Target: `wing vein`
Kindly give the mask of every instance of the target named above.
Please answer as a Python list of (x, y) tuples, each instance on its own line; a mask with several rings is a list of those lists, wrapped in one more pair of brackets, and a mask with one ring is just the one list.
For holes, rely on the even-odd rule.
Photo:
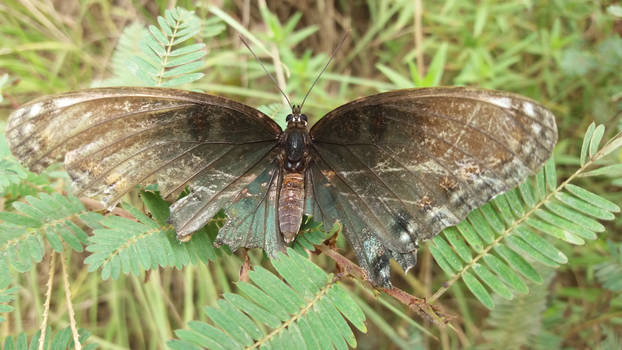
[[(129, 160), (155, 147), (163, 146), (168, 144), (181, 143), (197, 143), (191, 147), (186, 149), (182, 152), (167, 161), (160, 167), (158, 167), (156, 171), (178, 159), (189, 152), (204, 144), (197, 141), (173, 140), (167, 142), (163, 142), (157, 145), (150, 145), (141, 149), (129, 156), (119, 161), (107, 169), (83, 187), (76, 195), (80, 196), (83, 193), (90, 188), (104, 177), (108, 175), (110, 172)], [(149, 175), (153, 175), (153, 171), (152, 173)]]
[[(212, 196), (212, 198), (204, 203), (199, 210), (195, 211), (191, 217), (182, 225), (177, 229), (178, 232), (182, 230), (193, 220), (197, 217), (200, 212), (201, 212), (219, 196), (234, 183), (237, 179), (235, 179), (225, 186)], [(246, 169), (244, 173), (239, 176), (238, 175), (238, 179), (244, 176), (250, 171), (258, 164), (266, 158), (276, 145), (265, 152), (267, 153), (262, 157), (259, 158), (256, 162), (252, 164)], [(199, 173), (205, 169), (205, 168), (200, 171), (193, 176), (195, 176)], [(190, 179), (183, 183), (186, 183), (192, 179)]]
[[(72, 134), (61, 142), (55, 145), (35, 160), (35, 164), (43, 158), (71, 139), (95, 128), (100, 127), (108, 123), (127, 118), (141, 115), (153, 112), (163, 112), (176, 110), (185, 107), (192, 106), (192, 104), (182, 104), (184, 105), (169, 106), (142, 111), (129, 112), (112, 116), (111, 118), (103, 120), (87, 127), (84, 129)], [(41, 131), (47, 124), (44, 124), (37, 128), (29, 135), (24, 137), (24, 140), (16, 145), (15, 148), (19, 147), (33, 136)], [(62, 109), (72, 107), (69, 106)], [(59, 112), (59, 116), (63, 113)]]
[[(421, 150), (427, 158), (431, 160), (441, 167), (446, 170), (449, 175), (459, 182), (465, 186), (464, 188), (468, 188), (468, 186), (464, 180), (454, 174), (454, 172), (443, 163), (435, 156), (426, 151), (423, 147), (419, 150)], [(379, 149), (379, 150), (385, 153), (388, 157), (392, 159), (414, 177), (417, 178), (418, 176), (408, 168), (387, 150), (377, 144), (373, 145)], [(459, 196), (460, 200), (465, 207), (468, 207), (468, 205), (463, 197), (464, 196)], [(432, 191), (424, 180), (421, 185), (425, 186), (428, 190)], [(417, 188), (413, 187), (415, 190)]]
[(211, 167), (214, 163), (221, 159), (231, 152), (236, 147), (231, 146), (226, 149), (226, 151), (221, 154), (214, 159), (211, 160), (198, 170), (194, 173), (189, 176), (177, 186), (172, 190), (170, 190), (166, 193), (161, 196), (166, 199), (170, 194), (174, 193), (179, 190), (186, 185), (191, 181), (196, 178), (199, 174)]
[[(101, 152), (122, 142), (135, 137), (149, 131), (155, 131), (159, 129), (164, 128), (171, 124), (181, 120), (172, 120), (167, 122), (164, 124), (157, 124), (148, 128), (142, 129), (117, 139), (88, 154), (84, 155), (80, 158), (73, 160), (73, 162), (80, 162), (89, 157)], [(261, 143), (271, 141), (276, 141), (273, 139), (263, 139), (261, 140), (255, 140), (244, 142), (236, 142), (214, 141), (199, 141), (208, 144), (214, 144), (237, 145), (242, 145), (256, 143)], [(191, 139), (187, 142), (193, 142)]]
[[(491, 168), (484, 166), (480, 159), (463, 150), (459, 147), (440, 138), (422, 129), (422, 131), (425, 135), (425, 136), (433, 138), (445, 144), (461, 153), (466, 156), (471, 158), (475, 160), (481, 168), (488, 170)], [(376, 143), (345, 143), (327, 142), (319, 140), (316, 140), (315, 143), (321, 143), (337, 145), (343, 146), (352, 145), (369, 145), (379, 147)], [(429, 158), (445, 169), (453, 176), (456, 178), (459, 178), (452, 171), (441, 164), (437, 157), (433, 156), (426, 151), (422, 148), (419, 149)], [(497, 193), (487, 181), (482, 181), (493, 193)], [(463, 180), (459, 182), (464, 183)], [(464, 200), (462, 199), (462, 200), (464, 204)]]
[[(316, 190), (315, 186), (315, 182), (314, 178), (313, 171), (309, 171), (310, 176), (310, 180), (312, 189), (313, 196), (313, 200), (316, 204), (320, 212), (320, 215), (322, 215), (322, 221), (324, 224), (325, 218), (328, 218), (325, 213), (317, 198)], [(313, 163), (311, 166), (313, 167)]]
[(270, 178), (268, 187), (262, 196), (262, 197), (257, 203), (252, 211), (242, 219), (238, 219), (238, 223), (233, 226), (233, 233), (237, 232), (239, 228), (244, 222), (247, 219), (252, 216), (248, 231), (246, 234), (244, 247), (248, 242), (248, 238), (252, 229), (255, 219), (257, 212), (264, 202), (268, 195), (273, 185), (273, 181), (278, 172), (276, 168), (274, 172)]
[[(343, 178), (337, 171), (337, 170), (328, 163), (324, 158), (317, 148), (312, 144), (311, 145), (319, 157), (326, 165), (330, 169), (332, 170), (339, 179), (353, 195), (361, 201), (362, 201), (365, 206), (371, 213), (373, 217), (374, 221), (376, 221), (379, 227), (386, 229), (382, 223), (382, 221), (378, 218), (376, 214), (367, 203)], [(328, 178), (326, 179), (330, 182)]]
[[(401, 203), (402, 207), (407, 210), (410, 208), (389, 186), (385, 181), (368, 166), (361, 159), (349, 146), (341, 146), (348, 150), (349, 153), (353, 155), (356, 160), (367, 170), (390, 192), (399, 203)], [(387, 204), (385, 207), (389, 213), (395, 214)], [(401, 224), (404, 229), (408, 231), (408, 228), (403, 226), (403, 224)]]
[[(518, 125), (522, 125), (516, 118), (516, 116), (508, 111), (508, 109), (487, 100), (469, 96), (460, 96), (453, 93), (449, 93), (445, 94), (434, 94), (414, 96), (405, 95), (399, 96), (395, 96), (386, 100), (385, 103), (395, 102), (403, 100), (411, 100), (417, 103), (417, 100), (430, 99), (441, 99), (452, 98), (478, 102), (486, 104), (502, 110), (516, 121)], [(520, 100), (520, 101), (540, 106), (540, 104), (529, 100), (521, 96), (513, 95), (506, 96), (494, 96), (498, 98), (508, 98), (512, 100)], [(556, 132), (556, 130), (537, 119), (523, 113), (522, 115), (536, 123), (553, 132)], [(479, 90), (471, 91), (470, 92), (482, 93), (480, 92), (490, 93), (490, 91), (484, 90)], [(350, 109), (344, 109), (346, 110), (363, 107), (360, 105), (353, 104)], [(369, 103), (362, 106), (372, 106), (377, 105), (378, 104)], [(336, 110), (349, 105), (347, 104), (335, 109)]]
[[(522, 127), (522, 123), (517, 120), (515, 115), (509, 112), (508, 109), (486, 100), (482, 100), (471, 97), (463, 96), (455, 96), (455, 95), (451, 97), (458, 99), (462, 99), (481, 102), (495, 107), (502, 110), (505, 113), (512, 117), (512, 119), (516, 121), (516, 123)], [(522, 114), (522, 115), (549, 130), (555, 132), (555, 130), (549, 126), (543, 123), (539, 120), (532, 117), (526, 114)], [(519, 99), (524, 102), (535, 104), (535, 103), (525, 99)], [(516, 98), (510, 98), (513, 100)]]
[[(455, 124), (466, 127), (475, 131), (481, 134), (494, 142), (498, 144), (510, 154), (515, 157), (519, 160), (525, 165), (527, 163), (506, 145), (487, 132), (484, 131), (470, 124), (462, 122), (456, 119), (451, 117), (444, 114), (432, 113), (426, 113), (425, 116), (431, 116), (454, 122)], [(392, 120), (410, 125), (417, 125), (417, 124), (408, 120), (401, 119), (388, 116), (388, 115), (382, 116), (387, 119)], [(402, 109), (392, 106), (386, 106), (386, 108), (396, 110), (394, 111), (405, 113), (410, 113)], [(531, 138), (536, 140), (535, 141), (539, 143), (536, 138)], [(431, 134), (425, 133), (429, 136)], [(422, 127), (421, 130), (425, 131)]]

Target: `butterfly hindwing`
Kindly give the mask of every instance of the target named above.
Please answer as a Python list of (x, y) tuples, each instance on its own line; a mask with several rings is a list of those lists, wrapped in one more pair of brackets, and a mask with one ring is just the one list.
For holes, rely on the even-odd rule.
[(285, 250), (285, 243), (279, 229), (277, 208), (279, 190), (282, 179), (282, 169), (274, 162), (268, 166), (264, 166), (264, 171), (242, 190), (236, 196), (226, 210), (227, 220), (225, 224), (220, 230), (216, 242), (220, 244), (226, 244), (233, 250), (243, 247), (250, 248), (263, 248), (271, 257), (276, 257), (276, 253)]
[(307, 196), (309, 199), (306, 211), (317, 220), (321, 220), (324, 224), (325, 229), (329, 229), (335, 221), (340, 221), (342, 225), (342, 231), (356, 255), (359, 263), (369, 274), (369, 279), (378, 285), (391, 287), (389, 264), (389, 259), (393, 257), (406, 271), (416, 264), (416, 247), (412, 246), (409, 251), (402, 253), (389, 249), (378, 237), (378, 233), (382, 228), (381, 224), (370, 213), (362, 201), (347, 185), (343, 180), (331, 173), (330, 169), (321, 160), (313, 163), (307, 171), (309, 175), (307, 185), (310, 190)]
[(190, 195), (180, 199), (171, 206), (171, 222), (176, 229), (178, 237), (184, 237), (198, 230), (222, 208), (226, 208), (230, 203), (266, 169), (270, 169), (274, 167), (273, 153), (274, 145), (268, 144), (260, 147), (254, 144), (240, 145), (231, 152), (229, 157), (223, 157), (206, 166), (200, 172), (196, 179), (189, 184)]

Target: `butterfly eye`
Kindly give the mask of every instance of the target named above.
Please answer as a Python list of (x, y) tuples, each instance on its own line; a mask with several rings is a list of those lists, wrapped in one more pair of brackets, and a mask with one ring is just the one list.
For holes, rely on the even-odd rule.
[(289, 123), (293, 117), (293, 116), (292, 114), (288, 114), (286, 118), (286, 122)]
[(300, 115), (302, 120), (305, 122), (307, 122), (307, 116), (304, 114), (302, 114)]

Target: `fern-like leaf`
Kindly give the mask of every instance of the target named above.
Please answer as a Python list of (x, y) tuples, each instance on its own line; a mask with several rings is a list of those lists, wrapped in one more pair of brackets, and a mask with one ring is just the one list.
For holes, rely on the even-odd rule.
[(196, 71), (202, 68), (205, 63), (201, 60), (205, 54), (205, 44), (199, 43), (189, 45), (185, 43), (201, 32), (201, 21), (193, 12), (178, 7), (164, 11), (166, 16), (159, 16), (157, 20), (159, 28), (151, 24), (148, 29), (150, 35), (146, 35), (140, 41), (139, 45), (142, 54), (135, 59), (138, 69), (139, 76), (143, 82), (150, 86), (176, 86), (192, 82), (201, 78), (204, 74)]
[(267, 105), (262, 105), (258, 107), (258, 110), (269, 116), (273, 120), (285, 131), (286, 125), (286, 117), (290, 112), (289, 106), (285, 105), (281, 103), (274, 103)]
[(257, 267), (248, 274), (252, 283), (240, 282), (238, 286), (243, 295), (226, 293), (223, 299), (218, 300), (217, 306), (204, 309), (212, 324), (195, 321), (189, 322), (189, 329), (177, 330), (176, 334), (180, 339), (171, 340), (168, 345), (173, 349), (244, 349), (267, 348), (345, 349), (349, 346), (356, 347), (356, 340), (347, 320), (360, 331), (366, 332), (363, 312), (354, 301), (332, 276), (325, 273), (317, 266), (290, 248), (286, 255), (280, 254), (278, 259), (272, 261), (274, 268), (285, 279), (282, 280), (264, 268)]
[(6, 188), (10, 185), (18, 183), (28, 175), (28, 173), (11, 154), (8, 144), (4, 135), (4, 126), (3, 122), (0, 126), (0, 134), (2, 135), (0, 138), (0, 193), (4, 193)]
[(88, 236), (77, 223), (84, 222), (94, 226), (101, 216), (87, 211), (79, 200), (74, 197), (66, 197), (59, 194), (52, 194), (42, 193), (38, 197), (26, 196), (26, 202), (14, 202), (13, 206), (18, 212), (0, 212), (0, 281), (8, 277), (10, 265), (20, 272), (30, 271), (34, 263), (41, 262), (44, 254), (44, 239), (56, 252), (63, 252), (65, 243), (75, 251), (81, 252)]
[(491, 308), (495, 305), (490, 291), (510, 300), (515, 294), (528, 292), (523, 278), (539, 284), (543, 280), (530, 261), (535, 261), (551, 267), (556, 267), (567, 262), (567, 257), (551, 243), (552, 238), (576, 245), (582, 245), (588, 240), (596, 239), (596, 233), (604, 231), (604, 227), (597, 220), (612, 220), (620, 209), (618, 205), (581, 187), (568, 183), (582, 173), (597, 160), (612, 150), (610, 146), (614, 140), (598, 151), (604, 130), (599, 126), (589, 128), (582, 149), (586, 158), (581, 168), (558, 187), (554, 161), (550, 159), (539, 173), (523, 183), (517, 188), (498, 197), (470, 214), (467, 219), (455, 227), (448, 228), (432, 240), (430, 251), (438, 265), (450, 276), (449, 281), (431, 297), (436, 300), (455, 281), (462, 279), (467, 287), (485, 306)]
[(126, 205), (126, 208), (138, 221), (118, 216), (107, 216), (99, 222), (103, 227), (94, 230), (92, 235), (89, 239), (88, 251), (92, 253), (85, 261), (91, 271), (101, 268), (102, 279), (112, 278), (117, 279), (120, 273), (137, 275), (144, 270), (155, 269), (159, 267), (175, 267), (179, 269), (191, 263), (206, 262), (216, 259), (217, 254), (212, 242), (219, 228), (216, 220), (194, 234), (190, 242), (182, 243), (176, 239), (174, 228), (166, 223), (169, 213), (169, 203), (163, 200), (156, 192), (142, 192), (141, 198), (153, 218), (144, 214), (136, 208)]
[(328, 238), (335, 234), (338, 227), (337, 223), (333, 228), (333, 229), (327, 232), (324, 231), (322, 223), (313, 221), (310, 217), (305, 217), (302, 224), (293, 246), (293, 249), (303, 256), (306, 256), (306, 250), (311, 251), (316, 250), (315, 245), (320, 245)]
[(135, 58), (141, 54), (140, 44), (149, 34), (148, 30), (139, 22), (134, 23), (125, 27), (119, 39), (112, 58), (112, 68), (114, 77), (103, 81), (97, 81), (92, 84), (93, 87), (108, 86), (118, 86), (149, 85), (145, 81), (142, 85), (139, 76), (139, 68)]
[(542, 314), (546, 308), (548, 295), (548, 286), (554, 274), (554, 270), (550, 268), (539, 269), (543, 274), (543, 283), (537, 284), (529, 281), (528, 286), (532, 291), (528, 294), (521, 295), (510, 301), (497, 296), (493, 299), (496, 305), (495, 309), (491, 311), (485, 322), (487, 326), (483, 331), (483, 335), (486, 340), (485, 345), (481, 348), (488, 349), (522, 349), (534, 345), (534, 340), (537, 339), (542, 330)]
[[(46, 334), (42, 350), (67, 350), (75, 348), (70, 327), (64, 328), (52, 336), (50, 336), (50, 328), (48, 327), (46, 331)], [(11, 336), (7, 337), (1, 345), (3, 350), (24, 350), (41, 349), (39, 346), (39, 340), (41, 336), (40, 330), (33, 335), (29, 343), (26, 333), (21, 333), (15, 337)], [(78, 329), (79, 339), (83, 350), (92, 350), (98, 348), (96, 343), (86, 344), (87, 341), (91, 333), (83, 329)]]
[(202, 26), (201, 33), (203, 38), (206, 39), (212, 38), (218, 35), (226, 30), (226, 26), (219, 17), (211, 17), (206, 19), (202, 22)]
[(607, 242), (610, 250), (610, 256), (605, 263), (600, 264), (596, 266), (596, 276), (600, 283), (606, 288), (614, 292), (618, 292), (622, 291), (622, 243)]
[(134, 23), (126, 27), (121, 35), (116, 49), (113, 55), (112, 64), (114, 77), (94, 84), (96, 86), (166, 86), (170, 87), (186, 84), (201, 78), (204, 74), (197, 71), (203, 67), (204, 63), (202, 59), (206, 53), (206, 46), (202, 43), (189, 43), (195, 37), (211, 38), (224, 30), (224, 26), (220, 23), (219, 19), (202, 21), (192, 12), (179, 7), (164, 11), (166, 16), (159, 16), (157, 20), (159, 27), (151, 24), (147, 29), (141, 23)]
[[(15, 287), (11, 288), (6, 288), (8, 284), (8, 281), (0, 281), (0, 315), (6, 313), (13, 311), (13, 307), (9, 303), (14, 300), (19, 289), (19, 288)], [(5, 321), (4, 317), (0, 316), (0, 323)]]
[(43, 192), (49, 193), (54, 192), (54, 188), (51, 182), (47, 169), (43, 174), (36, 174), (28, 171), (25, 177), (18, 182), (11, 183), (6, 187), (4, 188), (3, 195), (7, 200), (3, 209), (10, 209), (13, 202), (27, 196), (36, 196)]

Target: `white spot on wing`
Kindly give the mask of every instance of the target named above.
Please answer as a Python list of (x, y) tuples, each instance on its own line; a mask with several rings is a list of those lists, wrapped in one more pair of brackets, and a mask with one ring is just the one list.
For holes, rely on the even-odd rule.
[(496, 105), (503, 108), (510, 109), (512, 100), (508, 97), (488, 97), (487, 100), (488, 102)]
[(531, 124), (531, 126), (532, 131), (536, 134), (538, 134), (540, 133), (542, 128), (540, 124), (536, 123)]
[(72, 97), (60, 97), (62, 98), (57, 98), (53, 100), (52, 99), (53, 107), (50, 109), (56, 109), (61, 108), (81, 102), (84, 99)]
[(34, 129), (34, 125), (32, 123), (28, 123), (24, 125), (22, 133), (25, 134), (30, 134), (32, 133)]
[(401, 231), (403, 232), (400, 235), (400, 242), (404, 244), (407, 244), (411, 242), (411, 238), (409, 234), (405, 231)]
[(42, 108), (41, 103), (37, 103), (30, 106), (30, 109), (29, 114), (31, 118), (36, 116), (40, 113)]
[(528, 116), (533, 118), (535, 117), (535, 113), (534, 108), (532, 103), (527, 102), (523, 102), (522, 107), (524, 113)]

